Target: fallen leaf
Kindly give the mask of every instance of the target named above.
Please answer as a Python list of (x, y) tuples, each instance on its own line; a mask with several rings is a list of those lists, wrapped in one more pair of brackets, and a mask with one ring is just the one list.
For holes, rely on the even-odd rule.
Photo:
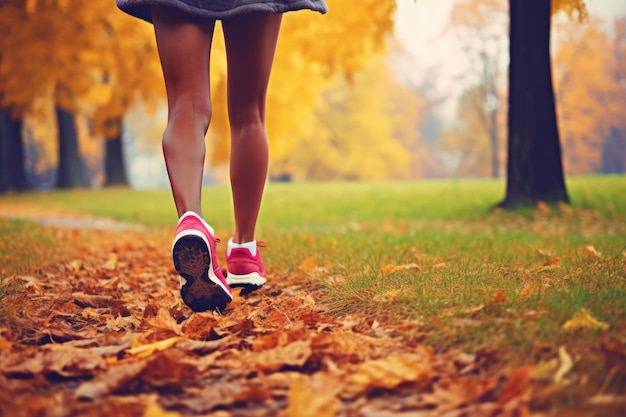
[(377, 389), (392, 389), (404, 383), (410, 383), (414, 385), (416, 393), (426, 386), (431, 382), (433, 374), (432, 369), (432, 354), (427, 354), (424, 349), (421, 354), (406, 354), (369, 361), (355, 366), (354, 370), (347, 375), (346, 380), (347, 385), (344, 391), (344, 395), (349, 398), (354, 398), (362, 393)]
[(553, 257), (548, 259), (541, 265), (544, 266), (548, 266), (557, 264), (561, 262), (561, 259), (558, 257)]
[(502, 292), (501, 290), (497, 289), (495, 292), (493, 298), (485, 305), (488, 307), (492, 306), (499, 303), (506, 301), (507, 297), (506, 293)]
[(157, 401), (157, 396), (151, 396), (144, 412), (144, 417), (181, 417), (181, 414), (177, 413), (178, 412), (167, 411), (162, 408)]
[(118, 258), (116, 254), (112, 252), (103, 267), (103, 268), (109, 270), (115, 270), (117, 267), (118, 262)]
[(408, 263), (410, 264), (398, 265), (385, 265), (379, 268), (379, 270), (383, 275), (387, 275), (401, 272), (412, 271), (420, 271), (421, 267), (416, 263)]
[(81, 307), (103, 308), (110, 307), (114, 304), (114, 300), (112, 296), (105, 295), (87, 294), (80, 292), (71, 293), (74, 300), (74, 303)]
[(584, 247), (585, 252), (589, 255), (589, 257), (598, 259), (601, 258), (602, 258), (602, 253), (598, 252), (592, 245), (588, 245)]
[(25, 359), (18, 354), (16, 354), (6, 360), (6, 362), (0, 363), (0, 372), (6, 375), (15, 376), (33, 376), (40, 375), (47, 376), (56, 375), (67, 378), (93, 375), (96, 371), (105, 367), (105, 362), (100, 356), (88, 349), (83, 349), (66, 346), (62, 345), (51, 345), (35, 356), (31, 358)]
[(95, 380), (84, 382), (77, 388), (74, 394), (77, 399), (84, 399), (93, 400), (101, 398), (121, 389), (132, 381), (136, 379), (141, 372), (145, 369), (148, 364), (147, 359), (133, 362), (125, 362), (114, 366), (110, 366), (104, 373), (99, 374)]
[(585, 308), (581, 308), (572, 318), (564, 323), (563, 328), (565, 331), (572, 332), (579, 330), (584, 330), (588, 329), (595, 330), (607, 330), (610, 326), (606, 323), (600, 322), (590, 315), (590, 314)]
[(317, 264), (316, 260), (312, 257), (307, 257), (305, 260), (300, 263), (299, 268), (301, 270), (305, 272), (310, 272), (316, 268)]
[(508, 379), (503, 389), (503, 392), (498, 401), (498, 406), (503, 406), (512, 400), (523, 395), (528, 388), (535, 368), (533, 365), (530, 365), (515, 369), (508, 375)]
[(532, 379), (539, 381), (553, 381), (555, 377), (556, 372), (559, 367), (559, 359), (553, 357), (553, 359), (546, 361), (541, 362), (537, 364), (533, 372)]
[(536, 207), (537, 210), (539, 214), (543, 216), (547, 216), (550, 214), (551, 210), (550, 206), (545, 202), (543, 201), (538, 201)]
[(154, 352), (163, 350), (168, 349), (176, 344), (184, 338), (178, 337), (173, 337), (168, 339), (144, 345), (137, 346), (125, 351), (129, 354), (134, 355), (140, 357), (146, 357), (152, 355)]
[(532, 282), (528, 283), (526, 283), (523, 288), (521, 294), (522, 298), (527, 298), (531, 296), (536, 293), (539, 289), (539, 287), (536, 283)]
[(573, 366), (573, 362), (570, 355), (569, 355), (564, 346), (560, 346), (559, 351), (560, 365), (554, 376), (554, 382), (558, 383), (562, 383), (564, 380), (564, 376), (571, 370)]
[(78, 272), (82, 269), (83, 265), (83, 261), (81, 260), (73, 260), (68, 263), (68, 268), (74, 272)]
[(299, 340), (285, 346), (281, 346), (276, 348), (258, 352), (253, 352), (248, 356), (251, 366), (263, 371), (276, 371), (285, 366), (302, 367), (312, 354), (311, 344), (311, 340)]
[(331, 417), (335, 416), (336, 410), (336, 400), (334, 396), (330, 395), (325, 395), (315, 391), (310, 388), (301, 380), (297, 380), (290, 387), (287, 399), (288, 405), (287, 414), (291, 417)]

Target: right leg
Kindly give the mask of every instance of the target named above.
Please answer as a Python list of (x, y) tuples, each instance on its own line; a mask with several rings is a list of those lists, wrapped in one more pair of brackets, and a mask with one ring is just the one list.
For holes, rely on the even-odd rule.
[(173, 196), (179, 217), (187, 211), (192, 211), (201, 216), (201, 192), (205, 153), (205, 136), (211, 119), (211, 109), (209, 75), (209, 65), (211, 45), (215, 22), (211, 20), (195, 20), (174, 9), (161, 6), (152, 6), (152, 13), (158, 49), (166, 85), (168, 105), (168, 124), (163, 137), (163, 150)]
[(223, 311), (232, 298), (232, 294), (218, 265), (215, 248), (216, 241), (213, 230), (201, 217), (201, 191), (205, 152), (204, 138), (210, 122), (211, 110), (209, 76), (209, 61), (211, 44), (215, 21), (194, 19), (170, 8), (153, 6), (152, 13), (158, 49), (166, 85), (168, 104), (168, 123), (163, 139), (163, 150), (173, 195), (179, 218), (172, 250), (174, 265), (181, 278), (181, 295), (185, 303), (195, 311), (216, 310)]

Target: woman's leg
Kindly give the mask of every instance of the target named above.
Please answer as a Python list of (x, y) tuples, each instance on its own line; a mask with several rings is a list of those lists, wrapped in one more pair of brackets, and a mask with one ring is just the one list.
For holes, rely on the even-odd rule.
[(234, 205), (235, 224), (234, 243), (253, 242), (255, 229), (268, 169), (268, 142), (265, 121), (265, 102), (267, 89), (282, 17), (282, 14), (262, 13), (253, 13), (223, 21), (228, 63), (228, 107), (231, 136), (230, 174)]
[(163, 150), (173, 196), (179, 217), (187, 211), (192, 211), (201, 216), (201, 191), (205, 154), (205, 136), (211, 119), (211, 108), (209, 74), (209, 65), (211, 45), (215, 22), (211, 20), (193, 20), (175, 9), (159, 6), (152, 6), (152, 13), (158, 49), (166, 85), (168, 105), (168, 124), (163, 137)]

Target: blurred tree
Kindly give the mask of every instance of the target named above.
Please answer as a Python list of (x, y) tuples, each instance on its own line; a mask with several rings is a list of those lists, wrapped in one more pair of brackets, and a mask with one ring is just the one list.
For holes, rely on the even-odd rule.
[[(141, 101), (153, 104), (164, 97), (163, 82), (151, 26), (118, 11), (111, 0), (5, 0), (0, 6), (0, 51), (6, 52), (7, 59), (0, 62), (0, 105), (18, 116), (27, 112), (35, 98), (51, 87), (54, 92), (52, 102), (64, 110), (80, 117), (89, 116), (94, 136), (102, 136), (119, 140), (120, 121), (128, 109)], [(372, 54), (383, 49), (385, 37), (393, 27), (392, 14), (395, 8), (395, 1), (363, 0), (357, 8), (349, 0), (333, 0), (327, 17), (311, 13), (290, 13), (285, 16), (273, 76), (278, 82), (276, 87), (271, 87), (268, 99), (268, 122), (273, 154), (280, 158), (295, 149), (299, 138), (311, 135), (316, 130), (314, 113), (319, 101), (319, 92), (330, 83), (331, 75), (341, 72), (348, 76), (361, 67)], [(212, 84), (214, 100), (214, 116), (210, 136), (209, 161), (214, 163), (226, 162), (229, 149), (225, 83), (226, 79), (224, 47), (220, 29), (216, 31), (212, 60)], [(118, 182), (113, 179), (111, 169), (117, 173), (123, 165), (120, 143), (112, 142), (106, 147), (108, 178), (107, 183)], [(66, 159), (51, 156), (47, 164), (65, 163)], [(58, 141), (51, 134), (37, 138), (41, 141)], [(65, 150), (71, 142), (56, 147)]]
[(626, 93), (621, 85), (618, 66), (620, 58), (616, 43), (612, 42), (605, 30), (602, 22), (596, 19), (591, 19), (581, 25), (570, 22), (563, 22), (555, 26), (556, 49), (555, 58), (555, 87), (559, 124), (563, 146), (564, 167), (567, 174), (586, 174), (602, 172), (602, 155), (605, 143), (615, 137), (615, 133), (626, 126), (623, 115), (626, 114)]
[[(450, 21), (469, 60), (471, 71), (463, 74), (464, 79), (469, 77), (476, 87), (463, 96), (463, 102), (465, 117), (470, 117), (479, 123), (474, 124), (471, 137), (486, 137), (488, 141), (488, 160), (480, 163), (486, 162), (490, 168), (490, 175), (494, 178), (500, 177), (500, 151), (503, 139), (498, 121), (503, 107), (500, 94), (502, 88), (501, 75), (501, 62), (502, 52), (506, 47), (507, 7), (506, 0), (465, 0), (455, 4), (452, 10)], [(467, 112), (474, 112), (476, 117), (472, 117)]]
[(504, 208), (514, 208), (526, 205), (532, 205), (539, 201), (557, 202), (557, 201), (570, 202), (565, 185), (552, 81), (550, 51), (551, 15), (558, 10), (564, 10), (570, 14), (577, 13), (582, 17), (587, 13), (583, 0), (509, 0), (510, 28), (510, 48), (508, 130), (508, 150), (506, 192), (505, 199), (497, 205)]
[[(456, 123), (443, 131), (441, 147), (445, 152), (458, 155), (459, 159), (458, 166), (454, 168), (454, 175), (462, 177), (478, 177), (493, 176), (494, 158), (498, 166), (504, 165), (505, 153), (498, 145), (494, 150), (493, 138), (504, 138), (506, 129), (506, 122), (503, 111), (499, 111), (494, 114), (487, 107), (487, 103), (481, 97), (485, 88), (481, 85), (476, 85), (466, 89), (462, 94), (459, 100), (456, 116)], [(485, 119), (481, 116), (495, 116), (495, 120), (488, 122), (492, 125), (487, 130), (484, 123)], [(498, 94), (498, 102), (506, 102), (502, 94)], [(492, 152), (499, 152), (495, 156)]]
[[(393, 13), (395, 9), (395, 1), (361, 0), (357, 8), (352, 0), (331, 0), (329, 4), (329, 13), (325, 16), (308, 12), (288, 13), (284, 16), (273, 68), (267, 100), (267, 124), (273, 161), (283, 161), (301, 148), (300, 139), (314, 137), (320, 130), (319, 121), (316, 117), (316, 111), (323, 103), (320, 93), (335, 82), (334, 76), (340, 75), (349, 79), (376, 53), (384, 50), (386, 39), (393, 29)], [(210, 146), (207, 153), (211, 155), (210, 164), (224, 164), (228, 159), (230, 144), (228, 139), (229, 131), (226, 109), (226, 59), (221, 31), (218, 26), (215, 34), (211, 60), (213, 115), (209, 134)]]
[(15, 119), (6, 111), (0, 108), (0, 192), (13, 191), (19, 191), (27, 189), (28, 185), (26, 180), (24, 162), (24, 149), (20, 134), (21, 128), (21, 121)]
[[(417, 97), (411, 89), (399, 87), (393, 80), (384, 57), (379, 57), (370, 61), (362, 70), (352, 74), (351, 81), (341, 77), (336, 77), (336, 84), (324, 90), (325, 106), (318, 111), (315, 133), (297, 142), (297, 147), (285, 158), (277, 161), (276, 167), (290, 173), (297, 179), (304, 178), (318, 180), (341, 179), (385, 179), (405, 176), (412, 158), (420, 158), (417, 136), (417, 111), (419, 104)], [(274, 176), (281, 176), (285, 172), (277, 171)]]
[[(609, 137), (605, 142), (602, 152), (602, 167), (601, 172), (606, 173), (626, 173), (626, 118), (623, 117), (626, 111), (621, 110), (622, 117), (617, 118), (618, 124), (612, 127)], [(622, 110), (626, 104), (626, 16), (615, 20), (613, 26), (614, 26), (613, 57), (615, 65), (613, 71), (612, 77), (618, 89), (618, 101)]]
[[(0, 4), (0, 49), (4, 58), (0, 63), (0, 106), (9, 109), (17, 117), (32, 108), (35, 98), (52, 89), (51, 101), (59, 107), (62, 125), (71, 129), (70, 117), (80, 113), (89, 116), (93, 131), (108, 137), (117, 137), (120, 126), (119, 122), (127, 108), (139, 100), (150, 102), (163, 96), (164, 90), (151, 28), (118, 11), (110, 0), (75, 0), (71, 3), (67, 0), (8, 0)], [(65, 156), (57, 158), (51, 157), (48, 163), (54, 163), (58, 159), (60, 173), (69, 173), (80, 164), (73, 160), (78, 157), (77, 142), (62, 134), (58, 138), (48, 134), (36, 139), (46, 141), (59, 141), (58, 149)], [(63, 182), (66, 175), (62, 174), (58, 179)], [(61, 183), (69, 186), (74, 183)]]

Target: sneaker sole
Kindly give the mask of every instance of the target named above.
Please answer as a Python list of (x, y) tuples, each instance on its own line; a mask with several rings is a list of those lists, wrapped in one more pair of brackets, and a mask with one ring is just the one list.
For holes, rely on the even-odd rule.
[(176, 241), (172, 249), (174, 266), (181, 277), (181, 296), (186, 305), (196, 312), (200, 312), (209, 310), (223, 312), (230, 301), (232, 301), (232, 297), (214, 273), (212, 266), (212, 261), (208, 247), (204, 239), (195, 235), (180, 236)]
[(249, 274), (241, 275), (237, 275), (228, 273), (226, 277), (226, 281), (231, 288), (243, 288), (250, 291), (258, 289), (266, 283), (266, 278), (255, 272)]

